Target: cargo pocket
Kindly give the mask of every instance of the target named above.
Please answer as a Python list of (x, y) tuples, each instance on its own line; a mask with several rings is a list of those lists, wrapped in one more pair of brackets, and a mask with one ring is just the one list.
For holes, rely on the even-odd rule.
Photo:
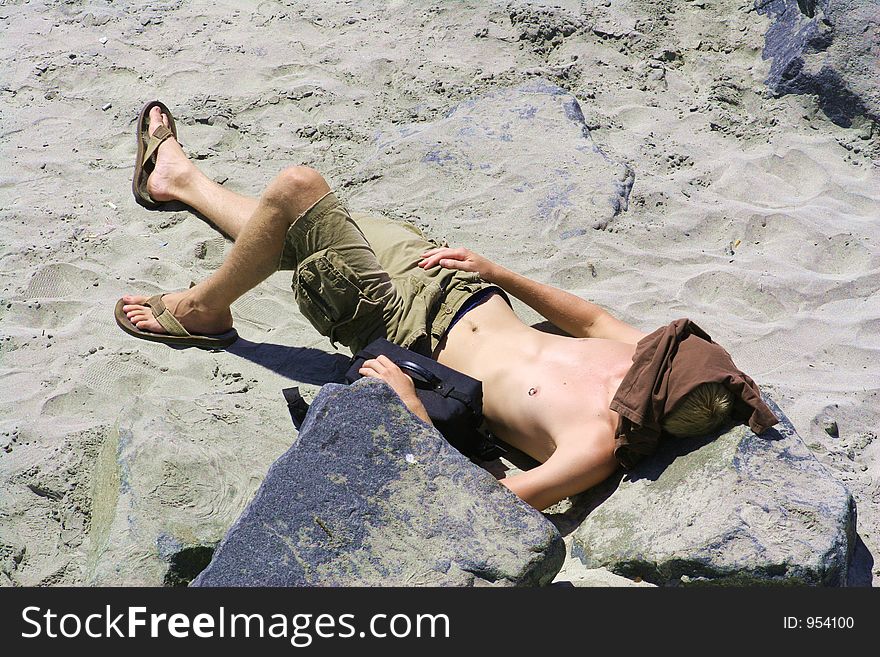
[[(348, 347), (349, 338), (360, 330), (368, 330), (382, 318), (379, 303), (366, 297), (356, 282), (356, 274), (333, 249), (324, 249), (313, 254), (301, 262), (295, 274), (292, 287), (299, 308), (304, 317), (323, 335), (329, 337), (334, 347), (336, 338)], [(335, 335), (344, 324), (346, 335)]]

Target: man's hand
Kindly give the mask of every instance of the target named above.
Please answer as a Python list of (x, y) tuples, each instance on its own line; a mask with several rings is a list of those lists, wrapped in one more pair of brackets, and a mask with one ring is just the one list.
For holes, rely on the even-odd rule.
[(380, 355), (375, 359), (366, 360), (359, 370), (361, 375), (382, 380), (388, 384), (398, 395), (408, 408), (421, 419), (430, 424), (432, 424), (426, 410), (416, 394), (415, 386), (411, 378), (406, 374), (392, 361), (384, 355)]
[(420, 267), (427, 269), (438, 265), (445, 268), (477, 273), (482, 279), (488, 282), (493, 282), (499, 266), (484, 257), (464, 248), (441, 247), (426, 251), (421, 256), (422, 260), (418, 263)]

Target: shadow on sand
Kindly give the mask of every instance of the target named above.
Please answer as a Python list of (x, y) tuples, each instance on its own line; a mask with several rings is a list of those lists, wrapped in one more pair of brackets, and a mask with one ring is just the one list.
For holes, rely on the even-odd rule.
[(863, 541), (860, 535), (856, 533), (854, 540), (855, 543), (847, 572), (847, 587), (871, 587), (873, 580), (873, 569), (875, 561), (870, 551)]
[(306, 384), (321, 385), (328, 383), (344, 383), (344, 375), (348, 367), (350, 358), (343, 354), (332, 354), (317, 348), (289, 346), (271, 343), (255, 343), (240, 337), (237, 341), (225, 350), (232, 354), (260, 365), (291, 380)]

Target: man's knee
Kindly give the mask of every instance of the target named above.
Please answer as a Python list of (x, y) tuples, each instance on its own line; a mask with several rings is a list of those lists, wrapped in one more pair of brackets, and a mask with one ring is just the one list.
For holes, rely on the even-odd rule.
[(305, 166), (293, 166), (282, 170), (270, 184), (264, 195), (267, 200), (281, 203), (296, 216), (304, 212), (328, 192), (330, 188), (322, 176), (312, 168)]
[(282, 187), (297, 192), (307, 191), (316, 188), (327, 187), (327, 183), (317, 171), (307, 166), (292, 166), (284, 169), (279, 173), (275, 181)]

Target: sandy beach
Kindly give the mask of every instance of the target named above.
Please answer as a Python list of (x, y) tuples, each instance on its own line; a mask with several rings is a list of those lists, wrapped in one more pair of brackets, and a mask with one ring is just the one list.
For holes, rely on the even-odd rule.
[[(0, 52), (4, 61), (0, 113), (0, 586), (154, 584), (162, 578), (163, 535), (196, 545), (216, 540), (243, 510), (271, 464), (297, 437), (279, 390), (297, 384), (308, 398), (344, 372), (349, 353), (335, 350), (297, 311), (288, 273), (278, 272), (232, 306), (240, 341), (226, 352), (180, 350), (132, 339), (116, 327), (112, 309), (122, 294), (180, 290), (214, 271), (232, 244), (203, 220), (184, 209), (151, 213), (135, 204), (130, 190), (137, 114), (147, 100), (160, 99), (173, 110), (184, 149), (210, 177), (239, 192), (256, 195), (282, 167), (300, 163), (319, 169), (351, 208), (412, 221), (434, 236), (467, 246), (519, 272), (592, 300), (645, 331), (687, 315), (708, 331), (784, 410), (817, 459), (851, 491), (859, 507), (855, 556), (873, 575), (855, 583), (880, 585), (880, 398), (880, 139), (869, 121), (835, 126), (809, 95), (774, 97), (764, 84), (770, 66), (761, 53), (769, 20), (740, 2), (563, 1), (550, 4), (510, 2), (246, 2), (76, 3), (35, 1), (0, 5)], [(466, 199), (438, 178), (413, 181), (407, 159), (386, 153), (389, 136), (426, 129), (466, 101), (541, 80), (576, 97), (593, 142), (606, 158), (633, 173), (626, 203), (616, 214), (572, 206), (553, 222), (498, 212), (491, 186), (475, 186)], [(556, 175), (552, 156), (538, 150), (516, 164), (519, 174), (538, 185)], [(163, 526), (126, 525), (120, 520), (150, 507)], [(132, 496), (114, 478), (117, 458), (131, 467), (122, 475), (147, 497)], [(520, 316), (534, 324), (543, 318), (516, 301)]]

